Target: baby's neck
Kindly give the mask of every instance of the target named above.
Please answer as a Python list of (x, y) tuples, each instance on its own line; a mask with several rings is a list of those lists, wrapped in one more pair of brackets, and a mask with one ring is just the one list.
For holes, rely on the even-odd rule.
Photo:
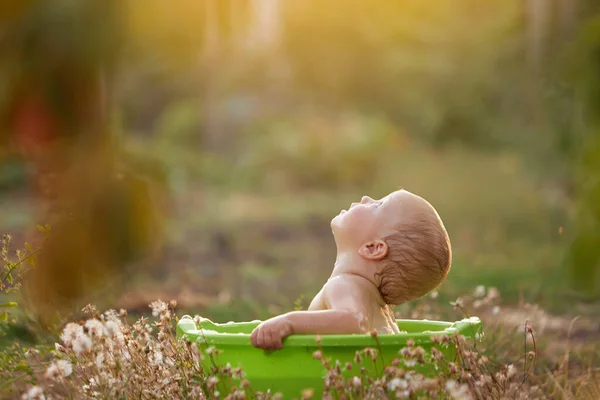
[(330, 279), (342, 275), (347, 274), (359, 276), (364, 278), (376, 286), (375, 279), (375, 270), (374, 266), (355, 252), (342, 252), (338, 251), (338, 252), (334, 266)]

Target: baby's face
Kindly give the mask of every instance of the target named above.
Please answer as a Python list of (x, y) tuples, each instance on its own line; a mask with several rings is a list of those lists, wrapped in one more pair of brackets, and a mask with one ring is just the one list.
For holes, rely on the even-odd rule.
[(393, 233), (394, 229), (400, 222), (403, 215), (412, 209), (413, 198), (418, 197), (404, 190), (398, 190), (378, 200), (375, 200), (367, 196), (363, 196), (360, 203), (352, 203), (348, 210), (343, 210), (331, 221), (331, 225), (338, 247), (343, 246), (350, 246), (358, 248), (366, 242), (373, 240), (381, 239)]

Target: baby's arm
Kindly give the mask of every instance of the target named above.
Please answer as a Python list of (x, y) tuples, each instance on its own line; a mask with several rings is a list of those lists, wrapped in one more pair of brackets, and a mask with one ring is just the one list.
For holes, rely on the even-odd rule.
[(304, 311), (295, 311), (269, 319), (258, 326), (251, 334), (251, 342), (256, 347), (271, 350), (282, 348), (282, 340), (286, 337), (293, 334), (344, 334), (367, 333), (370, 328), (368, 310), (368, 294), (352, 279), (341, 277), (336, 277), (327, 282), (321, 293), (323, 302), (328, 309), (324, 310)]

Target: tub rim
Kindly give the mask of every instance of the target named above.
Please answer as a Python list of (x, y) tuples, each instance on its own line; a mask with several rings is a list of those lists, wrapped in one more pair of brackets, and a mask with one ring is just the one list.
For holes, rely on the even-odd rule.
[[(434, 328), (444, 328), (440, 330), (426, 330), (417, 333), (377, 334), (377, 340), (369, 334), (357, 334), (341, 335), (337, 334), (323, 335), (308, 334), (300, 335), (292, 335), (284, 339), (284, 348), (292, 347), (355, 347), (360, 346), (364, 347), (378, 345), (382, 346), (405, 345), (410, 338), (417, 344), (423, 344), (432, 343), (431, 336), (460, 334), (469, 339), (478, 339), (482, 334), (482, 323), (478, 317), (470, 317), (454, 322), (430, 320), (400, 319), (395, 320), (402, 331), (402, 325), (418, 322), (430, 325)], [(200, 324), (202, 328), (198, 328), (191, 316), (183, 315), (177, 324), (177, 337), (188, 337), (190, 340), (216, 346), (224, 345), (229, 346), (251, 346), (250, 333), (234, 333), (235, 328), (249, 328), (258, 325), (261, 321), (218, 323), (202, 318)], [(320, 346), (317, 342), (317, 336), (320, 336)]]

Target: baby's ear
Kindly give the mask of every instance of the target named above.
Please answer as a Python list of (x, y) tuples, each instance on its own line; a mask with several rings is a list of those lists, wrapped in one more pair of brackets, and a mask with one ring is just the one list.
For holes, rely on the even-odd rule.
[(361, 246), (358, 252), (364, 258), (368, 260), (377, 261), (381, 260), (387, 255), (388, 251), (388, 245), (382, 240), (376, 240), (368, 242)]

